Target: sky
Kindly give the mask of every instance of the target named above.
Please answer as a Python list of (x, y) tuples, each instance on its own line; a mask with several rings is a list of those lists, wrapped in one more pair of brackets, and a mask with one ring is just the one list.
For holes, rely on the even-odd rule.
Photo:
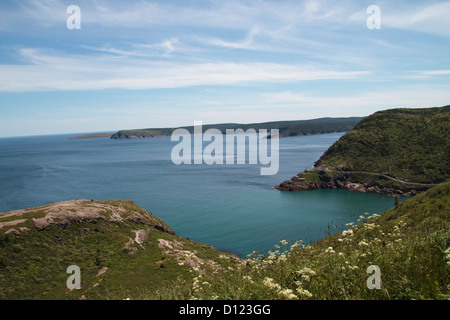
[[(266, 0), (206, 0), (124, 1), (118, 0), (68, 1), (6, 0), (0, 2), (0, 137), (66, 133), (111, 132), (123, 129), (188, 126), (199, 120), (206, 124), (231, 122), (244, 123), (336, 117), (366, 116), (380, 110), (403, 107), (414, 108), (450, 105), (450, 1), (428, 1), (400, 0), (392, 1)], [(70, 9), (73, 4), (79, 7), (79, 13)]]

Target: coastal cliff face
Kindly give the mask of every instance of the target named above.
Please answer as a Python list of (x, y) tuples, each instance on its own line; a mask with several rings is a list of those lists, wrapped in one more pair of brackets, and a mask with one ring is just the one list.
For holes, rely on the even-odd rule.
[[(288, 180), (274, 187), (276, 189), (283, 191), (303, 191), (325, 189), (345, 189), (350, 191), (367, 193), (368, 192), (372, 192), (387, 196), (400, 196), (409, 197), (415, 195), (432, 187), (433, 185), (428, 186), (424, 185), (419, 187), (417, 186), (400, 186), (394, 183), (389, 184), (389, 179), (382, 176), (378, 176), (379, 182), (374, 182), (372, 178), (362, 182), (353, 182), (350, 178), (352, 173), (332, 173), (324, 171), (317, 171), (315, 179), (308, 179), (308, 174), (313, 173), (314, 175), (314, 170), (300, 173)], [(380, 181), (384, 181), (385, 185), (381, 185)]]
[(450, 106), (435, 108), (413, 109), (394, 109), (377, 112), (365, 118), (333, 144), (314, 164), (316, 169), (302, 172), (290, 179), (274, 187), (279, 190), (286, 191), (296, 191), (340, 188), (360, 192), (375, 192), (383, 195), (394, 196), (413, 196), (450, 179), (450, 158), (447, 153), (450, 148)]

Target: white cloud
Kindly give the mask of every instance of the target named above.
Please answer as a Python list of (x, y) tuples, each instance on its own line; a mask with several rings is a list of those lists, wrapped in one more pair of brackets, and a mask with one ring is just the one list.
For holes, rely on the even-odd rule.
[(422, 74), (427, 75), (446, 75), (450, 74), (450, 70), (433, 70), (429, 71), (426, 71), (422, 72)]
[(55, 90), (80, 90), (109, 89), (113, 88), (128, 89), (173, 88), (201, 85), (233, 85), (245, 83), (261, 83), (290, 82), (329, 79), (346, 79), (357, 78), (369, 73), (365, 71), (339, 71), (331, 70), (325, 66), (311, 66), (275, 63), (257, 63), (211, 62), (185, 63), (166, 61), (151, 61), (120, 56), (85, 56), (53, 54), (46, 53), (41, 50), (28, 48), (19, 50), (23, 57), (30, 61), (31, 65), (0, 65), (0, 90), (17, 92), (24, 91)]
[[(315, 26), (323, 28), (341, 26), (339, 27), (357, 26), (364, 27), (368, 16), (366, 12), (367, 5), (358, 1), (351, 1), (339, 2), (328, 0), (283, 1), (262, 1), (258, 0), (250, 1), (237, 0), (217, 1), (202, 1), (201, 4), (186, 2), (190, 5), (176, 4), (166, 1), (120, 1), (99, 0), (95, 1), (76, 1), (81, 9), (83, 26), (93, 26), (97, 25), (109, 27), (134, 28), (151, 28), (157, 26), (169, 27), (174, 26), (213, 28), (232, 30), (251, 30), (251, 27), (264, 25), (271, 29), (278, 29), (283, 26), (295, 26), (294, 30), (299, 31), (308, 26)], [(424, 3), (404, 0), (400, 1), (378, 1), (377, 5), (381, 8), (382, 27), (396, 28), (447, 36), (450, 36), (450, 20), (448, 16), (450, 9), (450, 1), (428, 1)], [(5, 28), (5, 20), (12, 24), (31, 19), (43, 26), (52, 27), (65, 21), (67, 17), (66, 9), (69, 4), (54, 0), (41, 1), (35, 0), (16, 0), (20, 7), (19, 11), (7, 11), (2, 20), (2, 27)]]
[(450, 11), (450, 1), (444, 1), (446, 2), (425, 3), (427, 4), (416, 6), (409, 5), (406, 3), (400, 11), (399, 8), (393, 9), (391, 4), (385, 2), (385, 11), (382, 6), (382, 24), (387, 27), (403, 29), (419, 32), (430, 33), (443, 36), (450, 36), (450, 21), (449, 17)]
[(366, 110), (362, 114), (368, 114), (381, 108), (389, 108), (408, 107), (412, 108), (417, 107), (431, 107), (448, 105), (450, 98), (450, 85), (436, 86), (433, 88), (412, 85), (389, 90), (377, 91), (358, 94), (350, 94), (343, 96), (334, 96), (330, 95), (324, 96), (312, 96), (288, 91), (263, 94), (264, 101), (267, 101), (267, 106), (273, 108), (276, 106), (280, 108), (298, 108), (304, 106), (310, 108), (319, 107), (327, 110), (326, 114), (336, 116), (343, 110), (348, 114), (360, 115), (362, 110)]

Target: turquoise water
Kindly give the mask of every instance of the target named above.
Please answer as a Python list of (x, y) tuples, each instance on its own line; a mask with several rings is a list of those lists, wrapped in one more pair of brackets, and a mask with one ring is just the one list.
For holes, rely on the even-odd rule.
[(178, 235), (215, 246), (216, 248), (244, 256), (254, 250), (266, 252), (281, 240), (315, 240), (324, 236), (329, 224), (341, 225), (349, 221), (355, 221), (362, 213), (381, 213), (393, 206), (393, 199), (375, 194), (356, 193), (342, 190), (325, 190), (291, 193), (271, 189), (276, 185), (312, 165), (328, 147), (340, 137), (342, 133), (284, 138), (280, 139), (280, 164), (278, 174), (271, 176), (260, 176), (260, 165), (174, 165), (171, 160), (171, 151), (177, 142), (171, 142), (170, 137), (124, 140), (99, 139), (79, 140), (67, 140), (71, 135), (61, 135), (9, 138), (0, 138), (0, 212), (32, 207), (70, 199), (93, 199), (97, 200), (116, 199), (132, 200), (138, 205), (153, 213), (171, 226)]

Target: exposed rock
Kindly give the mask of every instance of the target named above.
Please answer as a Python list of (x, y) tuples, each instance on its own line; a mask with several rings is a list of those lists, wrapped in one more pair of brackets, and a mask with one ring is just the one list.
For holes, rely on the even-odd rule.
[(421, 188), (409, 189), (408, 188), (400, 189), (385, 187), (381, 187), (378, 185), (371, 185), (367, 183), (360, 183), (348, 181), (349, 176), (349, 172), (343, 172), (337, 175), (328, 174), (321, 172), (317, 181), (311, 181), (307, 183), (303, 180), (293, 177), (292, 179), (285, 181), (273, 188), (283, 191), (303, 191), (323, 189), (334, 189), (338, 188), (356, 192), (364, 192), (362, 193), (371, 192), (387, 196), (403, 196), (408, 197), (416, 195), (421, 191)]
[(175, 238), (172, 242), (164, 239), (158, 239), (158, 246), (163, 249), (164, 249), (163, 254), (169, 256), (174, 257), (179, 265), (186, 265), (197, 273), (203, 273), (207, 269), (212, 269), (216, 270), (220, 267), (214, 261), (207, 259), (202, 259), (195, 254), (199, 253), (195, 250), (185, 250), (184, 247), (185, 243), (181, 241), (177, 241)]
[(132, 230), (135, 234), (135, 240), (130, 237), (128, 242), (124, 245), (123, 249), (126, 249), (130, 251), (129, 254), (131, 255), (136, 253), (138, 249), (134, 246), (133, 246), (136, 242), (142, 249), (146, 249), (143, 245), (144, 242), (150, 232), (150, 230)]
[[(40, 231), (46, 229), (51, 225), (66, 229), (69, 225), (82, 222), (95, 224), (99, 221), (108, 222), (118, 222), (127, 221), (152, 227), (157, 229), (175, 235), (175, 231), (159, 219), (153, 216), (151, 212), (146, 211), (129, 201), (118, 200), (116, 201), (70, 200), (39, 207), (8, 212), (0, 214), (0, 219), (29, 214), (33, 216), (31, 219), (36, 230)], [(28, 219), (18, 219), (12, 221), (0, 222), (0, 229), (6, 227), (17, 225), (26, 222)], [(89, 228), (83, 228), (80, 233), (82, 235), (93, 232)], [(145, 236), (142, 232), (138, 237)], [(20, 231), (30, 231), (27, 228)]]
[(4, 234), (9, 234), (18, 235), (21, 233), (15, 229), (11, 229), (7, 230)]
[(133, 242), (133, 243), (137, 243), (141, 248), (145, 249), (143, 245), (143, 243), (147, 237), (150, 232), (149, 230), (133, 230), (133, 231), (135, 234), (135, 238)]
[(103, 267), (98, 273), (96, 276), (98, 277), (99, 276), (105, 273), (108, 269), (108, 267)]
[[(0, 229), (4, 227), (13, 226), (19, 224), (20, 224), (26, 221), (26, 219), (20, 219), (16, 220), (10, 221), (0, 223)], [(4, 217), (3, 215), (2, 217)]]
[(129, 250), (129, 253), (127, 254), (131, 255), (135, 254), (137, 250), (137, 248), (132, 245), (135, 243), (133, 239), (130, 237), (128, 242), (124, 245), (123, 249)]

